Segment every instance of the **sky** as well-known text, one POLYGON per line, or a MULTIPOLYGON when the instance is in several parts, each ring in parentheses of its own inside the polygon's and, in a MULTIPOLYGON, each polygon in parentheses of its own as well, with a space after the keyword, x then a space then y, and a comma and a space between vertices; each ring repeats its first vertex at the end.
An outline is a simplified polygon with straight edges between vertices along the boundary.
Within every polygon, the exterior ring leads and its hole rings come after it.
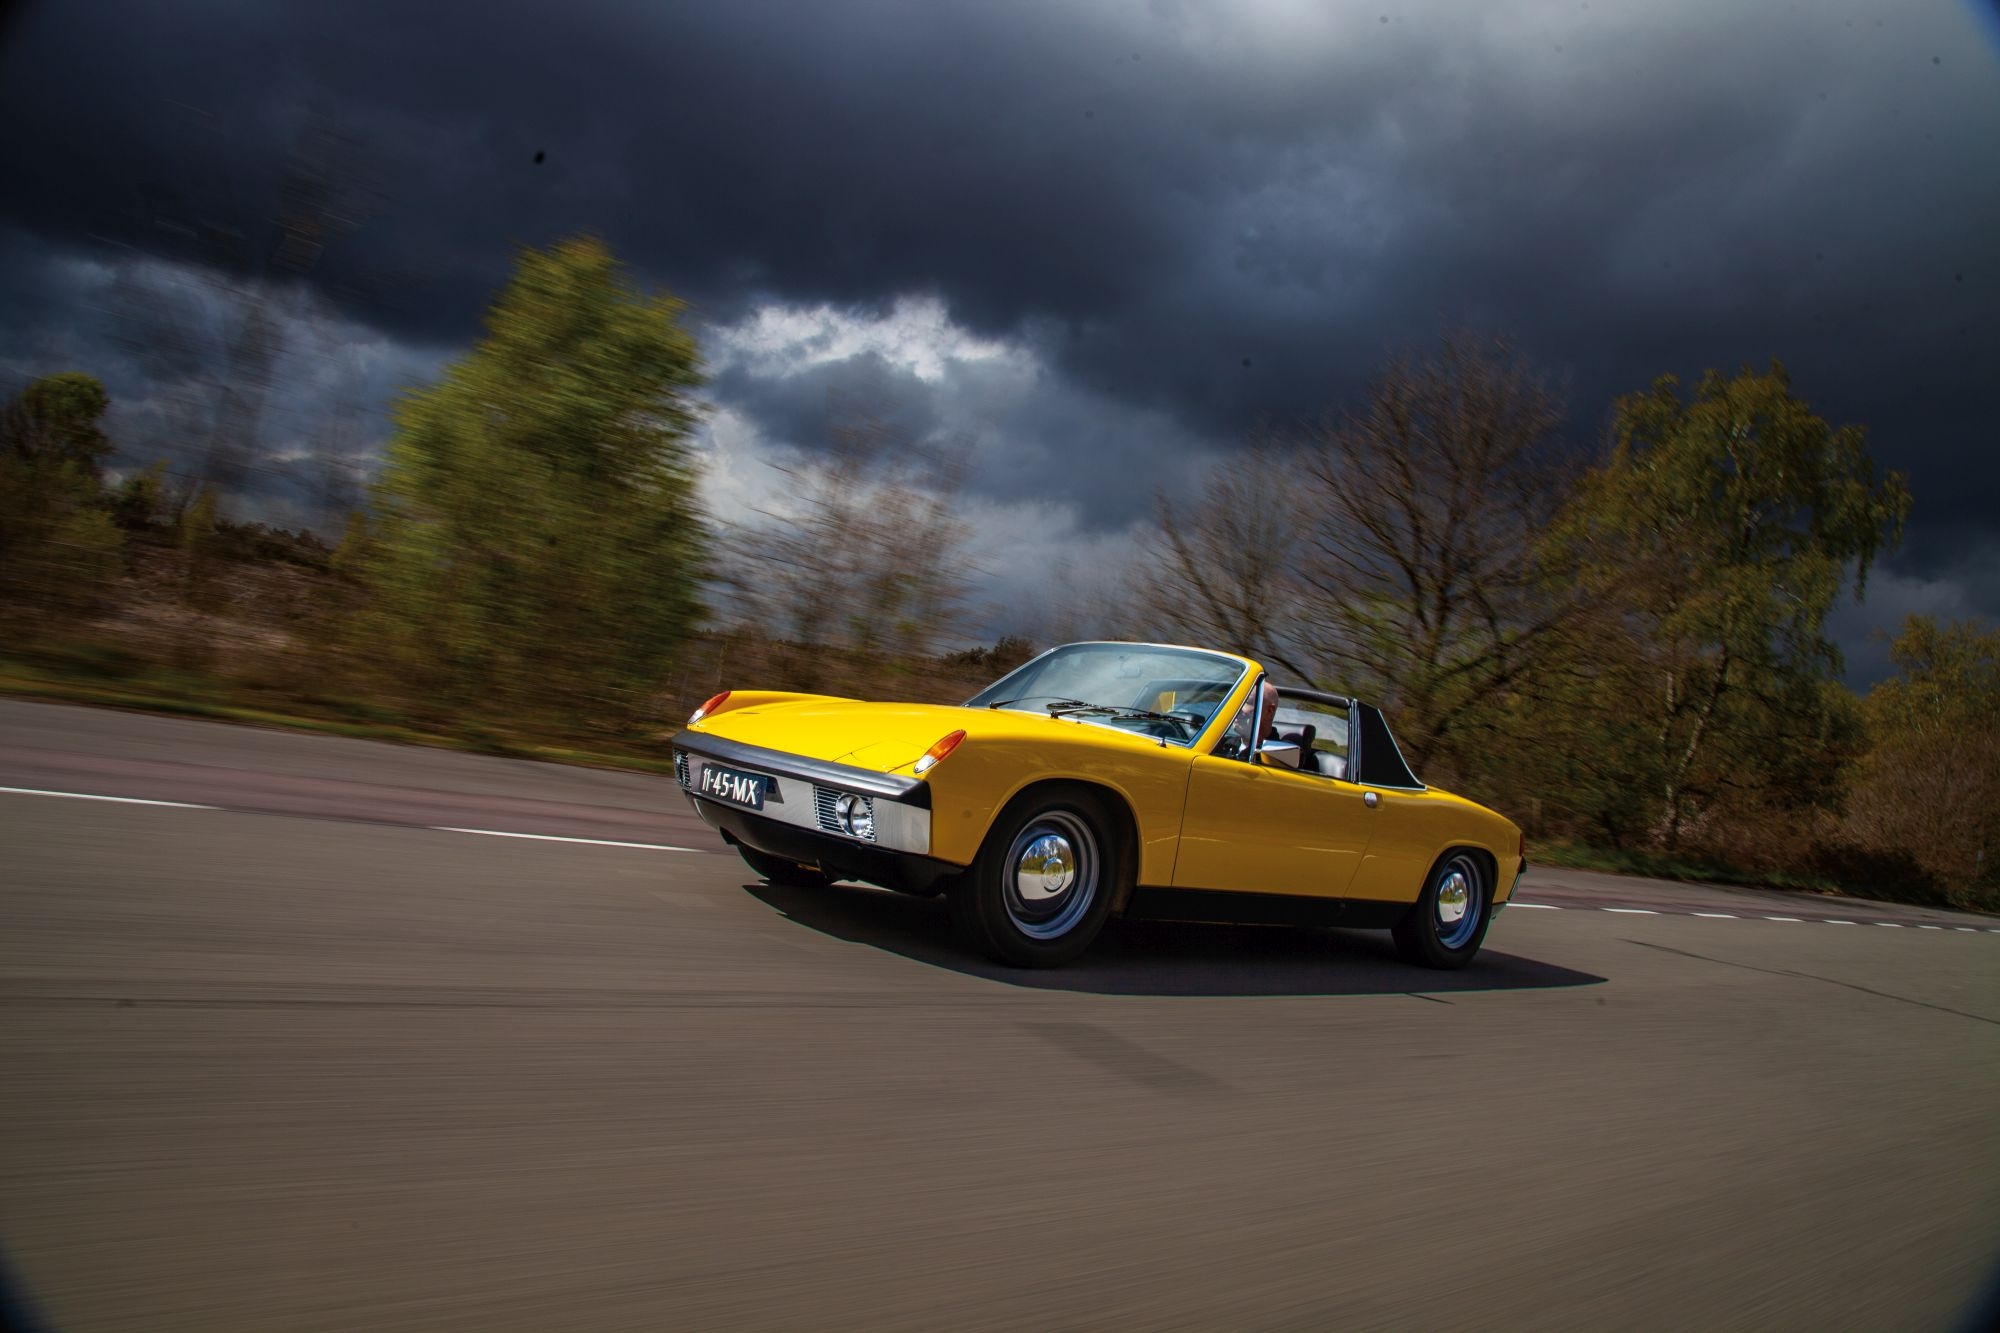
POLYGON ((1310 0, 827 0, 249 3, 27 0, 0 12, 0 389, 73 367, 106 379, 127 464, 174 449, 212 384, 247 365, 245 322, 266 322, 262 455, 244 490, 278 521, 312 521, 377 455, 393 397, 464 351, 518 247, 594 232, 646 281, 686 298, 712 375, 702 445, 710 506, 726 519, 781 504, 782 464, 860 416, 890 421, 910 440, 964 453, 982 632, 1032 627, 1039 589, 1121 569, 1159 494, 1189 496, 1261 426, 1308 419, 1352 401, 1387 356, 1461 324, 1506 334, 1569 389, 1568 445, 1600 448, 1611 400, 1660 376, 1785 360, 1797 391, 1832 421, 1866 424, 1879 462, 1907 473, 1917 501, 1906 539, 1830 622, 1859 684, 1886 669, 1878 632, 1910 612, 2000 618, 2000 460, 1987 395, 2000 378, 2000 12, 1993 0, 1530 0, 1492 3, 1310 0), (272 244, 279 216, 320 218, 309 244, 272 244))

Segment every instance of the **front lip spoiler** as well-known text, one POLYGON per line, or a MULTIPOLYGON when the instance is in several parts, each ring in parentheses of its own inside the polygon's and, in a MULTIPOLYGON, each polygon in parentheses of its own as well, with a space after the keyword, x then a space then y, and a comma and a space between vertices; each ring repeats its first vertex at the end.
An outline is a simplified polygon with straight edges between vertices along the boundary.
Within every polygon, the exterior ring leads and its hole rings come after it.
POLYGON ((725 764, 734 764, 809 783, 860 793, 923 809, 931 808, 931 790, 926 782, 738 742, 707 734, 683 732, 672 741, 676 749, 725 764))

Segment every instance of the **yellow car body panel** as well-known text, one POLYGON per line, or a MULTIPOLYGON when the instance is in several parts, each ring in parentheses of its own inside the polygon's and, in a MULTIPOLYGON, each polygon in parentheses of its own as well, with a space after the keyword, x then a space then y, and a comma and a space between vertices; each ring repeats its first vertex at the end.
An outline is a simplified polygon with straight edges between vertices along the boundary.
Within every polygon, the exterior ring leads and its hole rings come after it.
POLYGON ((864 703, 813 696, 763 699, 739 708, 733 699, 688 730, 762 748, 908 777, 926 750, 955 731, 965 731, 965 741, 925 777, 932 793, 931 857, 963 866, 974 860, 994 817, 1019 792, 1037 782, 1066 780, 1096 784, 1116 794, 1131 812, 1138 835, 1138 883, 1169 883, 1185 800, 1190 752, 1084 720, 1006 711, 929 705, 864 703))
POLYGON ((1330 898, 1344 896, 1363 859, 1372 825, 1360 786, 1286 769, 1199 754, 1193 761, 1178 858, 1172 885, 1177 888, 1268 893, 1330 898))
POLYGON ((1028 786, 1047 782, 1078 782, 1105 789, 1124 805, 1136 834, 1137 865, 1127 885, 1311 898, 1413 903, 1442 852, 1455 847, 1475 847, 1493 858, 1495 903, 1507 901, 1521 859, 1521 831, 1502 815, 1444 791, 1374 788, 1279 766, 1216 757, 1209 753, 1264 673, 1256 662, 1238 657, 1245 674, 1191 745, 1173 745, 1083 718, 999 709, 859 701, 818 695, 736 691, 687 731, 748 746, 925 782, 929 790, 929 858, 961 867, 972 864, 1000 812, 1028 786), (959 730, 965 737, 945 760, 919 775, 914 766, 927 749, 959 730))

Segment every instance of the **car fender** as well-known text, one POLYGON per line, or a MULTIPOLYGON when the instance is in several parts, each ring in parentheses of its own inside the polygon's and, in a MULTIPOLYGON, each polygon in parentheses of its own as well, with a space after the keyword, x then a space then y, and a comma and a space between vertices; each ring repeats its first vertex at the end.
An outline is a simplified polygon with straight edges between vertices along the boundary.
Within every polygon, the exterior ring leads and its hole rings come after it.
POLYGON ((1132 820, 1138 857, 1129 874, 1136 883, 1169 883, 1184 809, 1191 753, 1186 747, 1166 746, 1077 722, 1077 737, 1031 742, 1005 737, 963 745, 927 779, 932 789, 932 856, 961 864, 971 864, 1001 811, 1029 787, 1050 782, 1071 782, 1101 788, 1123 803, 1132 820))

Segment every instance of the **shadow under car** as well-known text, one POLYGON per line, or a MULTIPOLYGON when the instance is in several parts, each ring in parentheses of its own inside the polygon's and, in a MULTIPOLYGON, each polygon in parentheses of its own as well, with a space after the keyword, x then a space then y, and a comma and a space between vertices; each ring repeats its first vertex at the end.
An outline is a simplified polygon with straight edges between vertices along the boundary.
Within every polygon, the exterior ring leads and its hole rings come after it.
POLYGON ((1606 978, 1486 948, 1462 971, 1439 971, 1414 966, 1401 960, 1387 931, 1111 920, 1083 957, 1063 967, 1044 970, 1006 967, 975 954, 958 939, 941 901, 842 883, 828 888, 796 888, 756 882, 744 890, 795 924, 837 939, 881 949, 921 963, 1024 988, 1112 995, 1214 997, 1422 994, 1572 987, 1604 983, 1606 978))

